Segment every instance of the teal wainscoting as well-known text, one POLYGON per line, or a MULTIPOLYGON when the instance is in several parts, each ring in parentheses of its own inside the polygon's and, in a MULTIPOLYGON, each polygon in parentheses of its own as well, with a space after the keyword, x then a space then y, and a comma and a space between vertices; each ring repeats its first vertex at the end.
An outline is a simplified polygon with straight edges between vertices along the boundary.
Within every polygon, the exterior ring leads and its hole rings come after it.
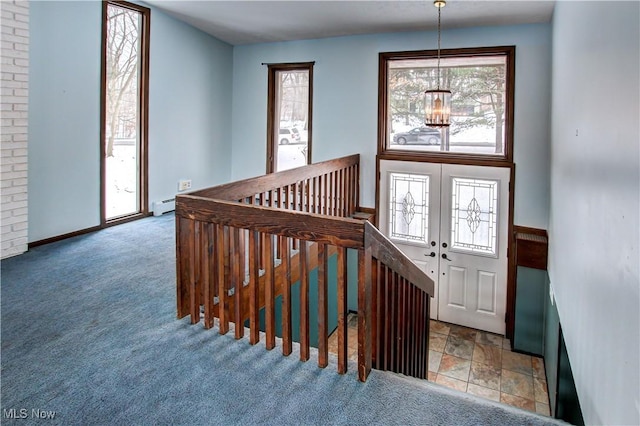
POLYGON ((547 271, 520 266, 517 266, 517 283, 515 317, 514 342, 513 343, 514 350, 528 353, 540 356, 544 355, 543 351, 544 347, 545 313, 545 300, 548 293, 547 286, 547 271))
MULTIPOLYGON (((328 326, 329 334, 337 328, 337 254, 329 257, 328 268, 328 326)), ((310 346, 318 347, 318 299, 317 268, 311 271, 309 275, 309 336, 310 346)), ((348 284, 347 293, 347 305, 349 311, 357 312, 357 250, 348 249, 347 254, 347 280, 348 284)), ((300 305, 300 281, 291 286, 292 310, 292 340, 299 343, 300 305)), ((276 300, 276 335, 282 338, 282 297, 278 296, 276 300)), ((260 330, 265 331, 265 310, 260 309, 260 330)), ((247 320, 245 326, 250 326, 247 320)))

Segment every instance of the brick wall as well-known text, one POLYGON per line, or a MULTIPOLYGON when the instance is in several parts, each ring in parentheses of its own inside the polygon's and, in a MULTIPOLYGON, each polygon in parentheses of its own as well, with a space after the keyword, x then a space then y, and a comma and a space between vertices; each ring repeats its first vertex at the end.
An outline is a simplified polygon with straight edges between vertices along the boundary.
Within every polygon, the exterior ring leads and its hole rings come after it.
POLYGON ((0 29, 1 56, 0 71, 1 75, 0 88, 1 94, 0 129, 1 143, 0 165, 1 229, 1 252, 0 257, 4 258, 22 253, 27 250, 28 222, 28 187, 27 183, 28 165, 28 84, 29 62, 29 1, 0 0, 0 29))

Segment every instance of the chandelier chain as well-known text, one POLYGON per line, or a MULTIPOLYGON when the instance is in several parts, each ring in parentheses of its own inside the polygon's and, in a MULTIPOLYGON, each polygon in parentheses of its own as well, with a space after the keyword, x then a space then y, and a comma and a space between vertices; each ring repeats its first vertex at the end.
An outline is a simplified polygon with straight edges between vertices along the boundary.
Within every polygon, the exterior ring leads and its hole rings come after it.
POLYGON ((437 87, 439 91, 440 89, 440 61, 441 39, 441 11, 442 7, 440 5, 438 8, 438 42, 437 63, 437 87))

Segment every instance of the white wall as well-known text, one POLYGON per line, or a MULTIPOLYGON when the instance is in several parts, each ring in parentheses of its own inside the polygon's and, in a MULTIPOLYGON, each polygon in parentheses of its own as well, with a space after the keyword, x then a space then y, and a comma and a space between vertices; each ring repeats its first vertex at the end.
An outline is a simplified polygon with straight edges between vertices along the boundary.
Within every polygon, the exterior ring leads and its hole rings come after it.
MULTIPOLYGON (((379 34, 240 46, 234 47, 232 180, 264 174, 266 162, 266 124, 267 68, 260 63, 317 61, 314 67, 313 140, 313 161, 317 162, 360 152, 362 165, 361 184, 361 205, 373 207, 375 203, 375 157, 377 150, 378 52, 431 49, 436 45, 437 34, 433 32, 411 33, 379 34)), ((479 28, 444 31, 442 37, 443 48, 516 45, 515 136, 514 149, 517 166, 515 220, 516 224, 543 228, 547 227, 549 179, 548 164, 550 73, 550 24, 479 28)))
MULTIPOLYGON (((100 225, 100 158, 99 154, 100 72, 101 2, 31 2, 31 43, 29 135, 30 139, 29 164, 29 242, 36 241, 100 225)), ((149 202, 165 199, 177 193, 177 179, 192 178, 194 188, 210 186, 228 180, 230 175, 229 155, 232 47, 152 8, 151 13, 149 127, 149 202)))
POLYGON ((640 96, 640 4, 636 2, 563 2, 556 3, 553 24, 553 41, 550 234, 549 275, 556 294, 557 305, 584 418, 587 424, 640 425, 640 313, 639 288, 640 192, 640 96))

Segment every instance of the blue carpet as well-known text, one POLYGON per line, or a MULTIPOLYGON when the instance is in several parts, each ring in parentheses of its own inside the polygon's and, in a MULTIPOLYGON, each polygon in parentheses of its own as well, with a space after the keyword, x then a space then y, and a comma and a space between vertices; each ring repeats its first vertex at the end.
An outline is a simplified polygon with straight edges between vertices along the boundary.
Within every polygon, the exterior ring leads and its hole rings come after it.
POLYGON ((313 424, 528 425, 561 424, 554 420, 452 391, 439 386, 373 370, 367 383, 358 382, 354 363, 347 375, 337 375, 335 358, 325 370, 317 367, 315 352, 306 364, 298 360, 297 346, 290 357, 283 357, 280 348, 267 352, 263 343, 251 347, 246 339, 236 341, 231 333, 224 336, 175 317, 175 256, 174 215, 148 218, 40 247, 1 262, 1 393, 2 423, 30 424, 43 422, 34 417, 38 411, 55 413, 54 419, 46 424, 84 425, 107 424, 313 424), (7 418, 12 416, 26 416, 18 421, 7 418))

